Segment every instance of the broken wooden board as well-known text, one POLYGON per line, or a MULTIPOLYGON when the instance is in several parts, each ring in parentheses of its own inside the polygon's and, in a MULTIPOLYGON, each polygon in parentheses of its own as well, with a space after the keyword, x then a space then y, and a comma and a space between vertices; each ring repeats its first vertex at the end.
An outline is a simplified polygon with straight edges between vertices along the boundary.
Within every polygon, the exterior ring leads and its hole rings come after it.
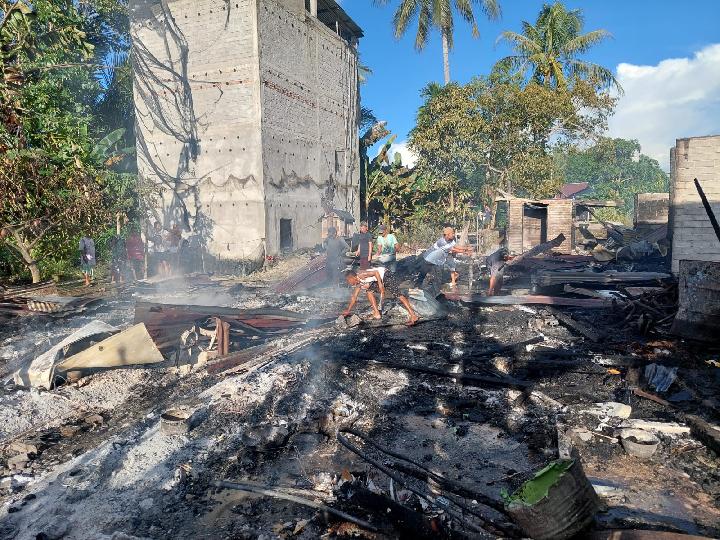
POLYGON ((698 416, 692 415, 686 415, 684 418, 686 423, 690 425, 692 435, 717 454, 720 454, 720 427, 710 424, 698 416))
POLYGON ((165 359, 155 345, 144 324, 140 323, 133 326, 62 361, 55 365, 55 375, 60 376, 67 372, 114 368, 130 366, 151 364, 163 362, 165 359))
POLYGON ((45 313, 56 313, 71 310, 80 307, 83 303, 87 303, 88 299, 68 296, 49 295, 51 296, 36 296, 27 299, 27 306, 30 311, 45 313))
POLYGON ((513 295, 503 296, 487 296, 479 294, 464 294, 447 292, 442 295, 448 300, 481 305, 529 305, 533 304, 563 306, 568 307, 578 307, 590 309, 601 309, 608 308, 613 306, 613 301, 608 299, 558 297, 538 295, 529 295, 517 296, 513 295))
POLYGON ((573 330, 595 343, 598 343, 602 341, 606 338, 606 333, 596 329, 596 327, 591 326, 575 319, 571 316, 549 306, 548 310, 561 324, 573 330))
POLYGON ((147 302, 137 302, 134 323, 144 323, 158 348, 164 350, 178 346, 181 333, 195 324, 201 324, 210 319, 218 317, 229 324, 234 335, 260 336, 281 334, 303 326, 307 323, 307 316, 299 313, 269 308, 264 309, 246 310, 225 307, 163 304, 147 302))
POLYGON ((627 272, 609 271, 603 272, 581 271, 577 272, 557 271, 540 271, 534 275, 532 279, 533 285, 543 287, 547 286, 584 283, 591 284, 612 284, 635 283, 650 283, 670 280, 674 277, 670 274, 653 272, 627 272))

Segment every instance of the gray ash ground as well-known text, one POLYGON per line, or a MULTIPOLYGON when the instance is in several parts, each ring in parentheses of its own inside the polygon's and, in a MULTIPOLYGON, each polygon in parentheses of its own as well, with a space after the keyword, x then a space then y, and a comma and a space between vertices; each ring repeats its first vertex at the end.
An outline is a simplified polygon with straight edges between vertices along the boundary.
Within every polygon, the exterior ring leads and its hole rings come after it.
MULTIPOLYGON (((341 330, 296 353, 277 357, 269 366, 248 375, 210 375, 201 370, 182 376, 175 368, 135 369, 99 373, 70 386, 40 393, 6 388, 2 394, 2 448, 17 440, 38 445, 38 454, 21 473, 0 469, 0 538, 24 539, 40 538, 213 538, 248 539, 341 537, 354 531, 313 510, 290 503, 212 487, 216 480, 249 481, 321 491, 329 495, 349 475, 379 491, 390 493, 389 479, 339 444, 331 434, 336 426, 349 422, 381 444, 498 500, 503 490, 511 491, 558 454, 558 424, 573 442, 587 474, 603 495, 608 509, 599 515, 597 527, 650 528, 720 536, 720 459, 688 435, 663 438, 659 452, 646 462, 630 457, 612 437, 617 420, 584 413, 596 402, 615 401, 632 405, 632 418, 677 421, 676 413, 630 394, 625 366, 616 374, 594 361, 634 353, 644 361, 680 365, 678 383, 691 389, 692 400, 679 405, 688 412, 698 412, 713 421, 709 400, 720 385, 717 368, 705 363, 709 354, 675 346, 648 346, 641 338, 591 346, 538 309, 507 307, 473 309, 449 304, 447 318, 406 329, 402 313, 393 311, 396 326, 341 330), (535 394, 501 388, 465 386, 448 379, 377 365, 371 360, 390 361, 480 375, 507 374, 532 382, 535 394), (195 411, 200 423, 185 436, 166 435, 160 429, 159 414, 180 404, 195 411), (543 333, 545 342, 521 353, 498 358, 477 357, 478 350, 527 339, 543 333), (545 346, 564 352, 548 365, 545 346), (100 414, 102 423, 85 420, 100 414)), ((132 319, 132 298, 119 298, 82 317, 53 321, 50 326, 40 319, 5 336, 0 373, 3 377, 93 317, 126 327, 132 319)), ((325 295, 279 296, 271 293, 262 282, 246 280, 242 283, 223 282, 198 293, 195 303, 209 300, 237 307, 273 306, 315 313, 339 313, 343 303, 325 295)), ((341 500, 329 503, 385 529, 388 538, 400 537, 381 516, 341 500)), ((490 519, 501 520, 493 510, 465 501, 490 519)), ((369 454, 385 462, 387 458, 354 439, 369 454)), ((427 491, 423 484, 409 479, 410 485, 427 491)))

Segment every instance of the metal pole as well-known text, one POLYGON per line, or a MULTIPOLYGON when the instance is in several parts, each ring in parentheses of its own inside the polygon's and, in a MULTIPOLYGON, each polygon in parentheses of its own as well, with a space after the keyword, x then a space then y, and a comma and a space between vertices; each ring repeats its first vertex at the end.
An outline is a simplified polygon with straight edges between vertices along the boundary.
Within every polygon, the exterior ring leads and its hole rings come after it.
POLYGON ((695 178, 694 182, 704 207, 718 239, 720 241, 720 227, 708 200, 697 178, 695 178))

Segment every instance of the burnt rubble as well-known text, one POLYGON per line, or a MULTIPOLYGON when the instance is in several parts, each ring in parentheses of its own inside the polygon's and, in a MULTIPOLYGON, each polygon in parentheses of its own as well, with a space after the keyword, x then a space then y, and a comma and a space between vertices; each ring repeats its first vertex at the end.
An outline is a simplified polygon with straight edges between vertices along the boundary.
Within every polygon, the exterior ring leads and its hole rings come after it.
MULTIPOLYGON (((720 347, 682 340, 670 333, 678 302, 677 283, 655 255, 638 261, 599 261, 590 256, 541 254, 506 266, 498 296, 487 296, 491 269, 481 257, 461 260, 461 276, 475 275, 475 283, 447 291, 443 275, 429 276, 433 284, 410 295, 422 316, 420 324, 407 328, 403 313, 388 301, 382 321, 337 318, 348 300, 346 288, 301 287, 306 279, 316 280, 319 262, 297 254, 265 272, 240 279, 194 276, 99 291, 83 309, 9 316, 0 338, 0 374, 4 381, 92 320, 124 330, 143 324, 164 361, 143 365, 127 361, 53 377, 51 388, 26 388, 9 381, 0 391, 0 538, 483 538, 528 536, 527 524, 512 509, 520 488, 550 464, 571 464, 588 503, 582 508, 593 538, 609 538, 609 531, 623 530, 684 533, 716 538, 720 533, 720 487, 719 430, 720 347)), ((399 260, 399 277, 412 281, 412 256, 399 260)), ((63 350, 65 363, 82 351, 63 350)), ((104 348, 105 335, 86 346, 104 348)))

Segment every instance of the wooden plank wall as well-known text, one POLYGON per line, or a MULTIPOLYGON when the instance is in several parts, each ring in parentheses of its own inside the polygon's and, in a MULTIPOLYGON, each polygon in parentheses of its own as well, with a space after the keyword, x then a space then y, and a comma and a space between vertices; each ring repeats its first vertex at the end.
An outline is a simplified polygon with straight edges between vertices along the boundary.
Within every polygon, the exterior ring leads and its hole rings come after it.
MULTIPOLYGON (((548 199, 550 200, 535 201, 548 205, 547 226, 547 240, 555 239, 561 232, 566 238, 565 242, 553 251, 563 254, 571 254, 573 247, 573 200, 548 199)), ((529 201, 522 199, 513 199, 509 201, 508 212, 507 248, 511 255, 521 254, 526 250, 523 245, 524 209, 524 204, 529 201)))
POLYGON ((712 262, 720 262, 720 243, 715 234, 693 182, 694 178, 698 179, 716 215, 720 218, 720 136, 709 136, 683 139, 677 139, 671 162, 671 183, 672 269, 674 273, 678 273, 680 260, 688 260, 712 262))
POLYGON ((525 200, 521 199, 510 199, 508 206, 507 244, 509 254, 515 255, 523 253, 523 211, 525 200))
POLYGON ((573 215, 574 205, 573 200, 567 199, 554 199, 545 201, 548 205, 548 212, 547 235, 548 241, 555 238, 561 233, 565 235, 566 240, 559 247, 552 250, 557 253, 566 254, 572 253, 573 247, 573 215))

